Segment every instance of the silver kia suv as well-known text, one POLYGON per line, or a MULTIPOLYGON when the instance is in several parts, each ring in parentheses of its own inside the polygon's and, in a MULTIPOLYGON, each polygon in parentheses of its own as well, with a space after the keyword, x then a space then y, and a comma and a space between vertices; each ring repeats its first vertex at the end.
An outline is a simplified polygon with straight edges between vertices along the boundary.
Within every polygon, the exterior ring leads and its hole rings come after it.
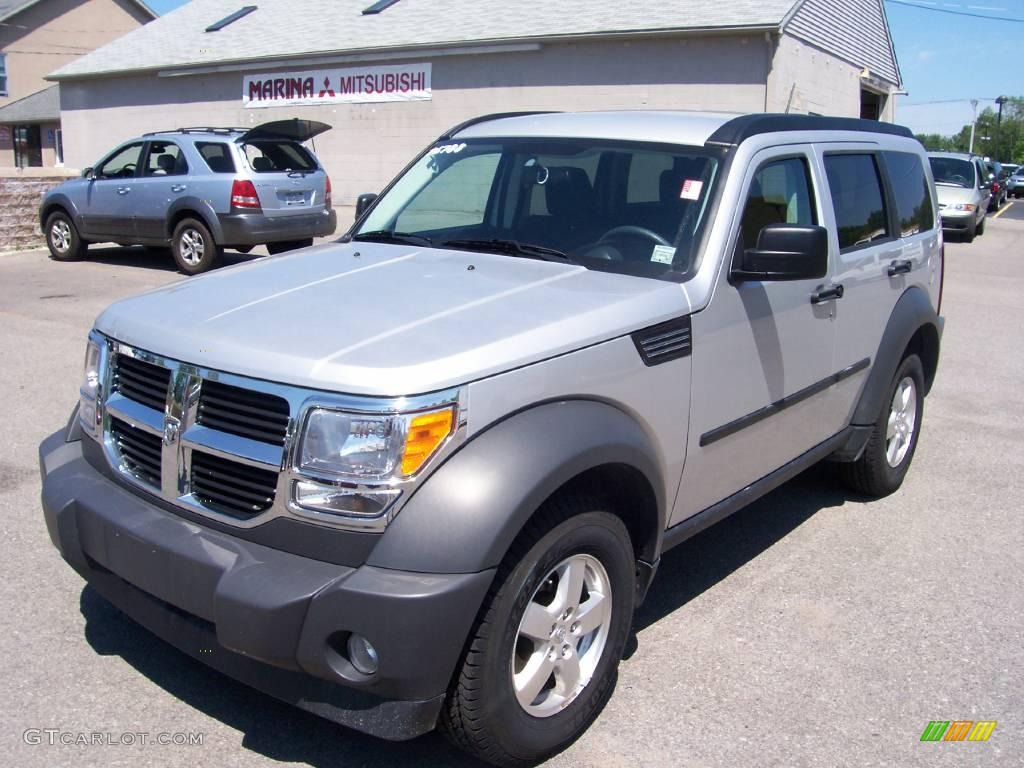
POLYGON ((195 275, 218 265, 225 247, 247 252, 257 245, 266 244, 271 254, 312 244, 314 237, 333 234, 337 217, 332 208, 330 178, 303 143, 331 127, 315 121, 292 119, 268 123, 251 128, 188 128, 150 133, 120 145, 82 175, 50 190, 40 203, 40 223, 53 259, 64 261, 83 257, 89 243, 102 242, 170 247, 180 271, 195 275))

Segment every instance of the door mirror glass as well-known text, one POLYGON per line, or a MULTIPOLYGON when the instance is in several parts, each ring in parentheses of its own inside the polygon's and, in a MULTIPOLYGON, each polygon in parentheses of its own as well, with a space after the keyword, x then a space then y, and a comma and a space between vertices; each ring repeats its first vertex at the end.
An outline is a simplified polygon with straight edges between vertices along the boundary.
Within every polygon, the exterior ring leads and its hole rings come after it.
POLYGON ((85 168, 82 172, 81 176, 86 179, 90 180, 94 179, 94 170, 91 166, 85 168))
POLYGON ((374 193, 365 193, 358 196, 356 205, 355 216, 356 221, 360 220, 364 214, 374 202, 377 199, 378 195, 374 193))
POLYGON ((756 248, 746 249, 741 255, 739 267, 731 271, 734 281, 754 280, 761 281, 788 281, 823 278, 827 274, 828 252, 828 236, 826 228, 815 225, 769 224, 760 231, 756 248))

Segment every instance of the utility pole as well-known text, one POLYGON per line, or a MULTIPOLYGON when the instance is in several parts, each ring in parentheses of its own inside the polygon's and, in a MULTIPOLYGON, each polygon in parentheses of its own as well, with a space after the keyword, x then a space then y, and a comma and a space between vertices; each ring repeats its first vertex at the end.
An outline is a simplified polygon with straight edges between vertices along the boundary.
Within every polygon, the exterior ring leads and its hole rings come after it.
POLYGON ((969 153, 973 153, 977 118, 977 112, 978 100, 972 99, 970 102, 973 112, 971 127, 970 141, 969 148, 969 153))
POLYGON ((1009 100, 1007 96, 1001 95, 994 101, 998 106, 996 137, 996 152, 999 153, 999 156, 1003 156, 1001 144, 1001 118, 1004 104, 1009 100))

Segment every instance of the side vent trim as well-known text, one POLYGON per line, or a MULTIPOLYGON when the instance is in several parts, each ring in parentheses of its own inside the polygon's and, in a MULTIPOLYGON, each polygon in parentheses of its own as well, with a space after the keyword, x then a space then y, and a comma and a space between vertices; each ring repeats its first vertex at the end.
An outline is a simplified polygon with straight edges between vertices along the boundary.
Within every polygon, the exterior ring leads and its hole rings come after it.
POLYGON ((688 315, 634 332, 631 336, 645 365, 649 367, 689 356, 692 351, 692 334, 691 319, 688 315))

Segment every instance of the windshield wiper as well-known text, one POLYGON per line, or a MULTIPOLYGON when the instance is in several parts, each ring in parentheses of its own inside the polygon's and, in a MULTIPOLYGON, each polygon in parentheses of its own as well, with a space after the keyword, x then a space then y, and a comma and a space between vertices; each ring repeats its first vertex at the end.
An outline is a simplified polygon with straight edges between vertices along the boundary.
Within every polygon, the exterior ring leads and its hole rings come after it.
POLYGON ((418 245, 433 246, 433 241, 428 237, 412 233, 378 230, 379 231, 362 232, 353 236, 351 240, 364 241, 389 242, 418 245))
POLYGON ((437 244, 441 247, 458 248, 473 248, 493 250, 512 255, 551 261, 567 263, 576 263, 565 253, 553 248, 535 244, 523 243, 510 239, 490 238, 492 239, 456 239, 443 241, 437 244))

